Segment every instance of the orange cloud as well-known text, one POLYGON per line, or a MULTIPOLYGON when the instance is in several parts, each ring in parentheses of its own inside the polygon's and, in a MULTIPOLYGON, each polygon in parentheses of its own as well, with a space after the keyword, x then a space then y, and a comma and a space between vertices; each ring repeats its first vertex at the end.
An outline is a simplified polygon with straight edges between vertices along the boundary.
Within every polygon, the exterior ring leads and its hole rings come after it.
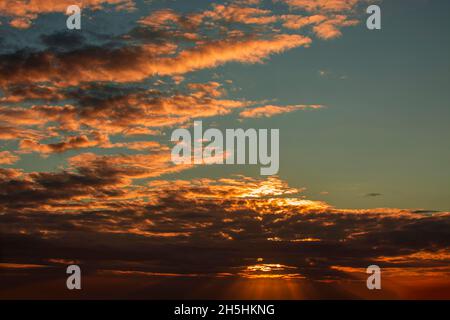
POLYGON ((284 21, 283 25, 285 28, 292 29, 300 29, 306 26, 314 24, 314 25, 322 22, 326 20, 327 20, 327 16, 323 15, 302 16, 290 14, 291 15, 285 15, 281 16, 282 20, 284 21))
POLYGON ((23 57, 20 65, 13 65, 15 62, 5 60, 0 63, 0 84, 8 84, 31 81, 36 82, 43 82, 52 80, 61 83, 74 85, 80 82, 99 81, 113 81, 121 83, 139 81, 155 75, 179 75, 193 71, 215 67, 230 62, 253 63, 259 63, 272 54, 280 53, 296 47, 307 46, 311 43, 311 39, 300 35, 280 34, 267 39, 225 40, 211 41, 193 48, 184 50, 174 57, 162 56, 174 51, 173 45, 167 44, 163 46, 149 45, 130 47, 110 50, 102 49, 88 49, 67 54, 56 54, 48 52, 42 52, 23 57), (34 60, 35 64, 26 64, 27 60, 34 60), (8 77, 1 76, 8 73, 8 77), (28 68, 23 68, 25 64, 28 68))
POLYGON ((100 144, 108 141, 106 137, 98 134, 95 140, 90 140, 88 136, 85 135, 68 137, 67 140, 59 143, 49 144, 42 144, 38 142, 31 140, 22 140, 20 143, 20 149, 23 150, 33 151, 45 154, 50 153, 61 153, 69 150, 83 148, 87 148, 97 146, 100 144))
POLYGON ((258 107, 250 109, 246 109, 238 114, 243 118, 254 118, 269 117, 280 114, 287 113, 299 110, 314 110, 324 108, 320 105, 297 105, 285 106, 265 105, 267 106, 258 107))
POLYGON ((76 168, 88 168, 92 166, 94 168, 101 169, 101 167, 107 168, 113 172, 117 176, 128 181, 125 183, 130 184, 129 179, 138 179, 156 177, 169 173, 179 172, 191 167, 188 165, 176 165, 172 164, 169 150, 164 150, 146 154, 124 155, 100 156, 93 153, 86 153, 71 157, 68 161, 70 165, 76 168))
MULTIPOLYGON (((190 83, 186 85, 186 93, 176 93, 172 95, 163 95, 157 91, 134 91, 117 94, 114 90, 100 87, 108 96, 104 98, 89 93, 90 87, 85 88, 85 93, 81 96, 73 96, 80 100, 73 105, 58 106, 36 105, 29 107, 0 107, 0 122, 5 124, 0 133, 0 139, 10 140, 21 139, 20 148, 25 152, 31 151, 43 153, 59 153, 74 149, 94 147, 105 148, 126 148, 134 150, 140 150, 158 147, 154 142, 145 141, 113 143, 109 143, 109 135, 158 135, 162 132, 154 128, 181 125, 194 118, 228 114, 235 109, 250 106, 252 102, 222 99, 226 92, 217 81, 207 83, 190 83), (46 143, 41 141, 50 138, 59 138, 60 142, 46 143)), ((66 97, 71 97, 70 93, 65 93, 66 97)))
POLYGON ((272 15, 270 10, 268 10, 250 7, 243 7, 231 4, 232 5, 227 5, 213 4, 213 10, 203 12, 202 15, 203 18, 209 18, 215 20, 224 20, 230 22, 237 22, 247 24, 252 24, 261 25, 273 23, 279 19, 276 16, 272 15))
POLYGON ((279 0, 287 3, 291 7, 300 9, 304 9, 308 11, 346 11, 354 9, 355 7, 361 0, 279 0))
POLYGON ((212 4, 212 10, 208 10, 198 13, 183 15, 180 14, 171 9, 165 9, 159 10, 144 18, 139 21, 140 24, 150 26, 154 28, 165 29, 170 29, 174 25, 181 26, 188 29, 198 28, 200 24, 204 23, 207 21, 222 21, 227 23, 231 22, 254 25, 261 25, 273 23, 277 21, 278 17, 269 10, 232 4, 225 5, 219 4, 212 4))
POLYGON ((165 190, 166 193, 184 190, 182 195, 188 198, 195 199, 214 199, 219 200, 248 198, 249 199, 256 199, 266 197, 276 197, 290 195, 298 193, 302 190, 295 188, 290 188, 287 183, 281 180, 277 177, 270 177, 265 180, 260 180, 242 176, 234 179, 230 178, 224 178, 216 180, 209 179, 183 180, 168 181, 162 180, 150 181, 149 186, 155 190, 165 190))
POLYGON ((327 40, 339 37, 343 34, 340 28, 354 26, 360 22, 356 19, 350 18, 346 15, 338 14, 339 15, 333 14, 327 16, 320 14, 317 15, 308 16, 288 15, 283 15, 282 18, 284 22, 283 25, 285 28, 292 29, 300 29, 307 26, 313 26, 312 29, 316 36, 322 39, 327 40))
POLYGON ((0 140, 13 140, 22 138, 29 139, 36 139, 45 137, 39 132, 40 131, 34 130, 17 128, 12 126, 4 126, 0 125, 0 140))
POLYGON ((19 157, 18 157, 10 152, 8 151, 2 151, 4 152, 0 152, 0 165, 8 165, 13 164, 19 160, 19 157))
POLYGON ((46 265, 28 264, 10 263, 0 263, 0 268, 7 269, 28 269, 39 268, 43 268, 47 267, 46 265))
POLYGON ((106 5, 114 5, 118 9, 132 9, 134 6, 134 0, 82 0, 84 1, 76 0, 31 0, 27 1, 7 0, 2 0, 0 3, 0 15, 6 16, 12 18, 10 25, 16 28, 25 29, 30 27, 33 20, 37 18, 40 14, 44 14, 58 12, 65 14, 68 6, 73 5, 77 5, 81 8, 88 8, 92 10, 97 10, 101 9, 106 5))
POLYGON ((161 28, 169 23, 181 23, 182 19, 182 16, 175 12, 174 10, 170 9, 163 9, 154 12, 150 15, 140 20, 139 19, 139 23, 143 25, 147 25, 153 27, 157 27, 161 28))
POLYGON ((323 22, 313 27, 313 30, 319 38, 327 40, 339 37, 343 34, 340 29, 342 27, 354 26, 360 22, 354 19, 349 19, 344 15, 338 15, 323 22))
POLYGON ((377 258, 380 262, 396 264, 401 264, 419 262, 426 263, 424 262, 439 261, 447 261, 450 265, 450 251, 447 247, 446 249, 439 249, 434 251, 430 250, 421 250, 411 253, 403 255, 395 256, 382 256, 377 258))

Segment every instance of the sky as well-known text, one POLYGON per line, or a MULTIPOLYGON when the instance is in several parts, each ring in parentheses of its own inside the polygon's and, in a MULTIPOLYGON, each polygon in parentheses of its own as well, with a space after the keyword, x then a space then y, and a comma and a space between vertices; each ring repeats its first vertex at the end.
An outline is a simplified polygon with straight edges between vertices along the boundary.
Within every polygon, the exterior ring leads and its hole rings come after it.
POLYGON ((21 1, 0 1, 0 298, 281 298, 285 299, 334 298, 395 299, 450 298, 449 262, 450 186, 449 148, 450 85, 450 2, 437 0, 272 0, 178 1, 110 0, 61 1, 43 0, 21 1), (194 120, 202 120, 204 128, 280 129, 280 168, 276 176, 260 176, 259 165, 176 165, 171 162, 171 131, 180 128, 192 129, 194 120), (82 293, 65 289, 65 268, 69 264, 80 264, 84 276, 82 293), (365 268, 373 263, 382 267, 384 284, 381 292, 367 291, 365 268), (67 30, 65 9, 74 3, 82 7, 81 30, 67 30), (382 7, 382 30, 368 30, 366 9, 372 3, 382 7))

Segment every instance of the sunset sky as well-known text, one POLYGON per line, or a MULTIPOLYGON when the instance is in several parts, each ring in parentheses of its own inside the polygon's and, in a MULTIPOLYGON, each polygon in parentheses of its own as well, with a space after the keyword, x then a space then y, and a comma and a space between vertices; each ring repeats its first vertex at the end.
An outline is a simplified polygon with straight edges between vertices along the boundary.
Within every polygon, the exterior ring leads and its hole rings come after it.
POLYGON ((450 298, 450 88, 450 2, 437 0, 238 0, 227 1, 111 0, 0 0, 0 298, 238 298, 300 299, 335 298, 395 299, 450 298), (202 120, 204 128, 280 129, 280 170, 276 176, 260 176, 260 165, 176 165, 171 162, 171 132, 179 127, 191 129, 195 120, 202 120), (77 263, 83 270, 83 291, 71 292, 65 288, 65 267, 77 263), (365 269, 374 263, 382 268, 383 290, 375 292, 367 290, 365 269), (82 30, 67 30, 65 9, 74 3, 82 7, 82 30), (371 3, 382 7, 382 30, 368 30, 366 9, 371 3))

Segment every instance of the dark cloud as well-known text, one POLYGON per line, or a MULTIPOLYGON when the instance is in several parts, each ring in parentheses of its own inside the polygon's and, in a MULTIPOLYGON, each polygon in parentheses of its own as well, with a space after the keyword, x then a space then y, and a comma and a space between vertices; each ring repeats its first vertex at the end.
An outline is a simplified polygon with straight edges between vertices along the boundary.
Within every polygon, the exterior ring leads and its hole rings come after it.
POLYGON ((4 98, 2 99, 3 103, 20 103, 25 101, 28 102, 42 101, 43 102, 53 102, 65 99, 66 98, 63 91, 54 86, 50 85, 40 84, 27 83, 23 83, 19 85, 15 85, 7 86, 3 88, 4 98))
POLYGON ((153 188, 142 187, 147 201, 134 195, 133 199, 128 199, 127 194, 138 191, 111 188, 120 183, 125 172, 111 169, 103 163, 94 169, 80 168, 78 173, 40 174, 33 176, 35 186, 31 188, 13 180, 2 186, 9 194, 1 199, 9 209, 0 218, 5 238, 3 254, 4 261, 15 261, 24 250, 28 250, 27 260, 41 264, 55 257, 80 260, 94 270, 126 270, 136 272, 209 275, 228 273, 237 277, 248 265, 255 264, 258 258, 263 258, 265 262, 290 266, 299 274, 310 280, 336 280, 351 279, 351 275, 334 267, 359 268, 375 263, 382 263, 384 267, 401 267, 405 269, 434 266, 447 267, 449 256, 443 259, 427 258, 426 255, 450 247, 450 215, 446 213, 426 215, 403 210, 376 211, 340 210, 312 202, 302 207, 290 198, 246 198, 221 196, 223 189, 230 194, 248 191, 244 185, 257 182, 247 181, 210 185, 205 182, 201 185, 189 187, 178 183, 155 183, 153 188), (96 199, 95 203, 83 206, 77 205, 76 197, 87 194, 96 199), (62 199, 71 200, 62 204, 57 211, 50 210, 43 203, 49 204, 62 199), (385 257, 399 258, 418 253, 418 258, 401 262, 391 261, 385 257), (9 201, 14 199, 23 206, 12 205, 9 201), (23 208, 25 204, 33 208, 32 212, 23 208), (108 197, 116 197, 115 202, 107 201, 108 197), (205 194, 202 198, 193 194, 205 194), (421 259, 420 252, 426 253, 421 259))
POLYGON ((380 193, 369 193, 364 196, 366 197, 379 197, 383 195, 380 193))
POLYGON ((63 31, 47 35, 41 35, 41 42, 48 47, 54 50, 71 50, 82 47, 85 43, 86 40, 82 33, 76 32, 67 31, 63 31))

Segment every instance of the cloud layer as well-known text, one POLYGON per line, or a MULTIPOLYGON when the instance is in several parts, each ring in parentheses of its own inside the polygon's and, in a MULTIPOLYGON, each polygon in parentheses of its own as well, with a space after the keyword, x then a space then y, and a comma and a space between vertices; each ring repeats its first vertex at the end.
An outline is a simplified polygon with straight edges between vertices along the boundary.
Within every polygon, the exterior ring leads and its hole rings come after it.
MULTIPOLYGON (((99 296, 103 298, 116 291, 120 297, 149 280, 158 279, 159 286, 134 291, 135 297, 164 296, 164 288, 176 288, 166 295, 173 298, 183 285, 191 289, 196 281, 218 286, 218 290, 209 289, 202 297, 212 297, 223 290, 223 283, 240 288, 245 297, 256 297, 246 281, 282 280, 276 288, 293 288, 290 297, 301 298, 299 293, 313 281, 308 297, 362 297, 360 292, 350 292, 354 283, 361 285, 365 267, 371 264, 381 264, 391 282, 427 277, 425 286, 448 280, 450 213, 422 210, 386 208, 361 210, 336 208, 331 204, 304 197, 303 189, 291 187, 278 176, 263 180, 245 176, 189 179, 179 177, 193 167, 171 164, 167 130, 187 126, 196 119, 245 121, 250 118, 260 121, 292 112, 312 110, 327 112, 321 104, 285 103, 278 97, 267 97, 268 101, 255 101, 238 95, 240 88, 219 73, 230 64, 245 66, 267 63, 273 57, 291 50, 305 51, 316 42, 340 38, 347 27, 355 27, 360 21, 360 0, 277 0, 277 10, 256 0, 232 1, 226 5, 209 3, 200 8, 149 8, 130 0, 83 0, 83 12, 94 18, 99 10, 110 10, 129 19, 131 10, 135 20, 122 30, 87 30, 80 35, 40 26, 65 13, 68 1, 6 1, 0 3, 2 46, 0 50, 0 177, 1 297, 32 297, 60 293, 52 281, 59 284, 61 268, 70 263, 82 264, 90 285, 97 290, 105 283, 117 284, 118 290, 104 289, 99 296), (27 35, 27 44, 15 39, 14 34, 27 35), (32 283, 27 287, 20 286, 24 278, 32 283), (47 165, 58 158, 58 166, 47 165)), ((399 289, 393 297, 409 297, 399 289)), ((448 297, 448 290, 443 290, 441 296, 448 297)), ((372 192, 368 197, 381 196, 372 192)))

